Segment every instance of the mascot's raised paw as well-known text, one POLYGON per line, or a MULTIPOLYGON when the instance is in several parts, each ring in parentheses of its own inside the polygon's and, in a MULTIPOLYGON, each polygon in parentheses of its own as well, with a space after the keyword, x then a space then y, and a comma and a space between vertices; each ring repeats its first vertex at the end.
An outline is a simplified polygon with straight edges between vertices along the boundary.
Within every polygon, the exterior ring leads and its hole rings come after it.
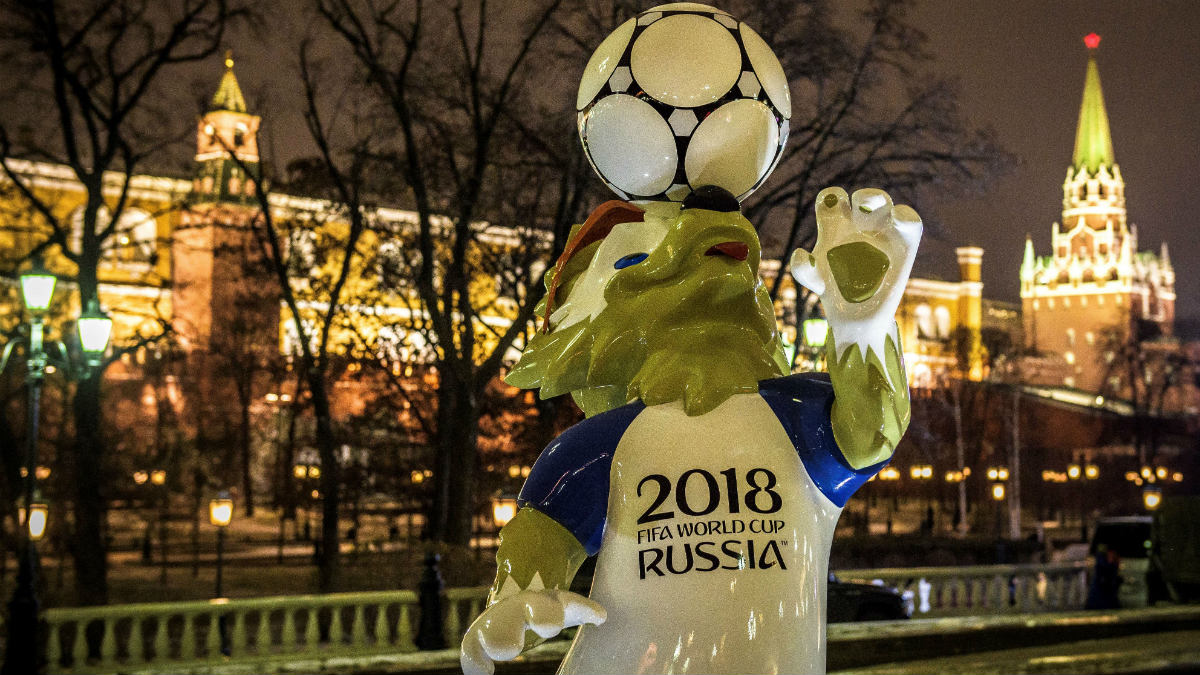
POLYGON ((910 273, 922 232, 922 223, 916 212, 908 206, 894 206, 884 190, 862 189, 849 196, 842 188, 832 187, 818 194, 815 208, 818 230, 817 244, 811 253, 798 249, 793 253, 790 269, 796 280, 819 296, 833 333, 839 356, 854 343, 865 353, 884 354, 886 337, 892 332, 894 316, 910 273))
POLYGON ((464 675, 491 675, 495 670, 494 661, 507 661, 515 658, 526 649, 526 631, 531 631, 541 638, 554 637, 566 628, 587 624, 600 625, 606 618, 606 610, 593 600, 572 592, 551 589, 547 590, 524 590, 497 602, 486 609, 469 627, 462 643, 460 660, 464 675))
POLYGON ((798 249, 792 256, 790 270, 797 281, 819 295, 833 335, 827 346, 829 371, 838 395, 831 414, 835 437, 850 464, 858 469, 890 458, 908 423, 910 410, 902 352, 894 318, 911 270, 923 228, 918 214, 908 206, 894 206, 887 193, 877 189, 860 189, 850 196, 840 188, 827 188, 817 195, 816 211, 818 238, 812 253, 798 249))

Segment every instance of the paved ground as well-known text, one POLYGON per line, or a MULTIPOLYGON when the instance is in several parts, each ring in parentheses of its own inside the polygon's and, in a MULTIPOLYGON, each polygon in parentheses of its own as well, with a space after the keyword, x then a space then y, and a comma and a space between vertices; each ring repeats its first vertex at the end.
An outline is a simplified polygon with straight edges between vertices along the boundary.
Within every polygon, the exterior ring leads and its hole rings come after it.
MULTIPOLYGON (((883 664, 860 668, 830 671, 830 675, 1009 675, 1027 674, 1170 675, 1200 672, 1200 628, 1193 630, 1172 631, 1065 643, 1036 647, 979 652, 970 654, 883 664)), ((456 650, 422 653, 420 662, 407 658, 391 663, 380 662, 376 668, 354 671, 359 674, 390 675, 401 673, 451 674, 459 672, 456 650)), ((528 675, 553 672, 567 647, 565 641, 544 645, 518 661, 498 664, 497 675, 528 675)))
MULTIPOLYGON (((1200 672, 1200 630, 1149 634, 1099 640, 1090 640, 1042 647, 984 652, 966 655, 912 661, 847 670, 831 671, 830 675, 1011 675, 1025 674, 1171 675, 1200 672)), ((382 675, 400 672, 442 674, 458 673, 457 656, 455 650, 427 653, 425 663, 381 664, 379 670, 357 671, 382 675)), ((497 675, 527 675, 552 672, 557 664, 544 658, 498 665, 497 675)), ((564 652, 564 646, 548 645, 542 648, 546 656, 564 652)))
POLYGON ((876 666, 835 672, 839 675, 979 674, 984 675, 1039 673, 1082 673, 1138 675, 1152 673, 1200 673, 1200 630, 1137 635, 1099 640, 1091 640, 1031 648, 1004 650, 876 666))

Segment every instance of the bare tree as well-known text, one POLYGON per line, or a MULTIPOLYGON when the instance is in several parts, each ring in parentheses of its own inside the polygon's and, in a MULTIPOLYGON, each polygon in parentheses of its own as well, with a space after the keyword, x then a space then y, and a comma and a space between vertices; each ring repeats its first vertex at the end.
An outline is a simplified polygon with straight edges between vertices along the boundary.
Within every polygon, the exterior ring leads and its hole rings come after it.
MULTIPOLYGON (((82 307, 97 298, 98 271, 105 248, 111 242, 131 198, 131 184, 136 171, 147 160, 176 140, 163 123, 170 98, 162 95, 162 84, 182 65, 208 58, 218 49, 228 23, 245 13, 239 4, 226 0, 177 0, 149 3, 138 0, 105 0, 25 2, 14 0, 0 4, 0 52, 9 73, 21 73, 20 80, 7 84, 6 97, 48 112, 28 126, 13 129, 8 121, 0 121, 0 159, 5 175, 40 219, 40 238, 29 253, 52 251, 74 264, 82 307), (70 222, 44 199, 28 177, 16 172, 11 160, 17 157, 65 165, 87 193, 77 224, 70 222)), ((100 386, 102 371, 98 369, 79 382, 74 398, 76 488, 74 496, 75 535, 73 541, 78 599, 85 604, 103 604, 107 598, 107 566, 102 536, 106 507, 99 480, 105 459, 101 428, 100 386)))
POLYGON ((1098 338, 1100 366, 1106 375, 1100 392, 1108 398, 1127 401, 1132 409, 1131 434, 1138 463, 1140 467, 1157 460, 1163 429, 1162 421, 1166 413, 1172 412, 1172 396, 1177 394, 1187 385, 1192 365, 1176 339, 1161 335, 1158 325, 1148 321, 1127 319, 1099 330, 1098 338))
POLYGON ((346 55, 355 66, 354 76, 371 102, 379 129, 395 140, 386 158, 416 216, 413 226, 398 236, 407 244, 393 260, 403 287, 390 289, 411 302, 410 318, 397 324, 404 332, 422 335, 437 387, 436 405, 424 421, 436 450, 433 500, 427 534, 436 540, 461 544, 469 540, 476 501, 480 399, 514 347, 521 345, 542 294, 540 272, 559 249, 570 224, 579 219, 590 182, 573 138, 571 112, 539 98, 538 80, 556 74, 547 45, 553 18, 561 9, 561 0, 548 0, 516 10, 512 5, 492 6, 484 0, 455 2, 448 7, 420 1, 382 5, 354 0, 317 0, 317 15, 338 36, 334 59, 346 55))

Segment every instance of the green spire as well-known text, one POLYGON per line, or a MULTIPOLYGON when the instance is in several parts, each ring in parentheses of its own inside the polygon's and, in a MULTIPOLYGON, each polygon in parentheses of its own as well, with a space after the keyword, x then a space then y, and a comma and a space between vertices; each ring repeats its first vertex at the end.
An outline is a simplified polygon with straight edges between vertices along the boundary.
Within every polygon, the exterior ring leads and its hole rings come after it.
POLYGON ((1096 172, 1101 165, 1113 165, 1115 161, 1108 119, 1104 102, 1098 69, 1094 55, 1095 47, 1099 42, 1098 35, 1094 42, 1089 42, 1089 58, 1073 156, 1073 166, 1077 169, 1085 166, 1091 174, 1096 172))
POLYGON ((211 102, 211 110, 225 110, 242 113, 247 111, 244 97, 233 71, 234 62, 232 56, 232 51, 226 51, 224 64, 226 69, 219 86, 211 102))
POLYGON ((1029 234, 1027 234, 1022 264, 1020 270, 1022 280, 1033 280, 1036 270, 1036 262, 1033 244, 1029 234))

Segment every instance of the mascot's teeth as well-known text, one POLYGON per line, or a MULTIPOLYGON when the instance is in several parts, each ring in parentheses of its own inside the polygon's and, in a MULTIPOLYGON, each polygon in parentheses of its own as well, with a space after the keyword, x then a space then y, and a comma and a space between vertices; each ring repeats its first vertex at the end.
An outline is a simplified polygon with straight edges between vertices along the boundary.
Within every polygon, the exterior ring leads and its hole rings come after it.
POLYGON ((739 261, 745 261, 748 255, 748 245, 740 242, 724 242, 710 247, 705 253, 706 256, 724 255, 735 259, 739 261))

